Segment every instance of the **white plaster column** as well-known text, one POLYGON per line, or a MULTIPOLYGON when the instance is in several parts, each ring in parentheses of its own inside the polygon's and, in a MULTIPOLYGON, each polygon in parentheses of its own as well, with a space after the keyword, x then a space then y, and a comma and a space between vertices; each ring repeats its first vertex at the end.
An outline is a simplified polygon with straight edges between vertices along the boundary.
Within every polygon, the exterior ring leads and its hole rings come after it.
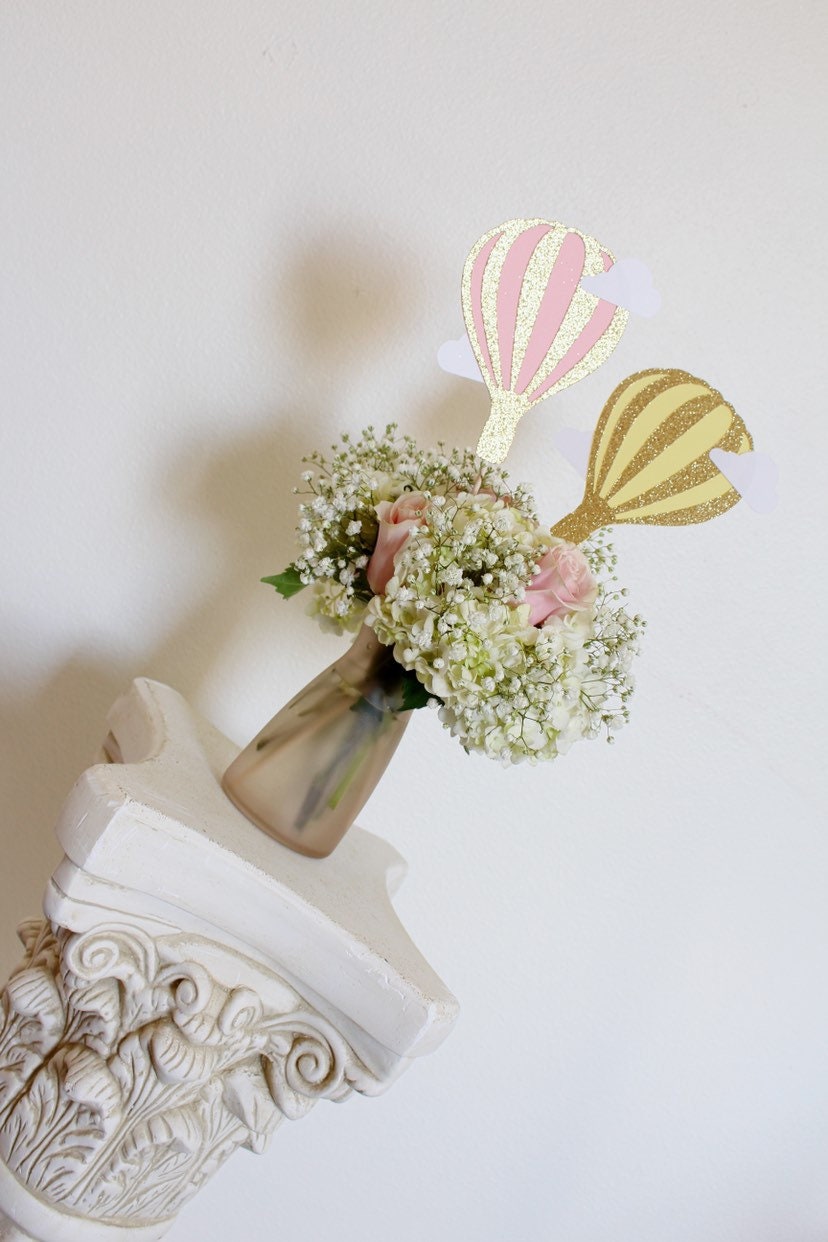
POLYGON ((281 1120, 301 1118, 318 1099, 343 1100, 354 1090, 367 1095, 381 1093, 417 1057, 437 1048, 455 1021, 458 1004, 408 938, 389 899, 404 873, 404 861, 387 843, 355 827, 330 858, 315 861, 290 852, 251 825, 223 796, 218 780, 237 749, 165 685, 139 679, 111 710, 102 762, 86 771, 73 788, 56 827, 65 856, 47 885, 44 914, 19 928, 25 956, 3 991, 0 1012, 0 1239, 45 1242, 149 1241, 163 1236, 181 1207, 237 1147, 261 1153, 281 1120))

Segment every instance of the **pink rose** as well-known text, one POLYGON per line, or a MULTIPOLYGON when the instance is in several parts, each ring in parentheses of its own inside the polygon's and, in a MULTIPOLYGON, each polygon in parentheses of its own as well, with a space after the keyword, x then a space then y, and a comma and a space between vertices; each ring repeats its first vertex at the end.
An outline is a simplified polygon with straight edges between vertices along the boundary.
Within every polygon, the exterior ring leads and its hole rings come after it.
POLYGON ((562 542, 552 547, 539 562, 540 573, 533 578, 531 586, 526 588, 524 602, 530 605, 529 623, 538 626, 550 616, 564 616, 572 612, 585 610, 593 604, 597 595, 597 586, 585 556, 577 546, 566 542, 562 542))
POLYGON ((376 511, 380 520, 378 533, 374 551, 368 563, 366 572, 369 585, 376 594, 383 593, 389 580, 393 576, 395 557, 407 541, 412 531, 424 522, 429 500, 418 492, 405 492, 393 502, 383 500, 377 504, 376 511))

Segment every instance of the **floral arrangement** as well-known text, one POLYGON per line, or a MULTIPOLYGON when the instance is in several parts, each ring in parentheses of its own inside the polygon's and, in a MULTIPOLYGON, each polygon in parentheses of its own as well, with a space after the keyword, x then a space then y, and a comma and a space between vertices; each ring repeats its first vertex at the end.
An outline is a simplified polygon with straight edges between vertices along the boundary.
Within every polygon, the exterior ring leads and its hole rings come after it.
POLYGON ((557 537, 540 524, 530 492, 522 484, 511 489, 506 473, 467 450, 421 449, 391 423, 380 436, 370 426, 353 442, 346 434, 329 459, 317 452, 307 456, 298 521, 299 556, 285 572, 264 579, 287 598, 306 587, 313 588, 309 610, 324 627, 338 631, 370 627, 404 671, 402 709, 431 705, 465 748, 507 762, 551 760, 578 739, 612 735, 628 718, 633 682, 631 667, 645 622, 624 608, 625 591, 615 588, 615 554, 601 531, 579 546, 557 537))
POLYGON ((754 444, 746 425, 720 392, 684 369, 657 367, 632 373, 608 396, 593 430, 581 503, 549 528, 540 521, 529 489, 511 485, 501 466, 520 420, 539 402, 596 370, 616 347, 637 298, 633 276, 643 265, 616 260, 595 238, 555 221, 516 218, 484 234, 467 255, 461 289, 466 338, 443 345, 437 358, 446 370, 485 382, 492 407, 475 450, 424 449, 390 424, 380 435, 371 428, 305 460, 298 526, 299 553, 288 569, 265 580, 286 597, 308 589, 311 612, 326 629, 359 631, 351 649, 287 703, 234 760, 221 780, 226 793, 246 816, 288 847, 317 858, 329 854, 358 814, 390 759, 413 709, 430 705, 464 748, 510 764, 554 759, 581 738, 612 737, 629 716, 633 662, 646 623, 628 610, 614 573, 616 558, 605 532, 616 524, 665 527, 705 522, 729 510, 741 497, 730 476, 742 477, 754 444))

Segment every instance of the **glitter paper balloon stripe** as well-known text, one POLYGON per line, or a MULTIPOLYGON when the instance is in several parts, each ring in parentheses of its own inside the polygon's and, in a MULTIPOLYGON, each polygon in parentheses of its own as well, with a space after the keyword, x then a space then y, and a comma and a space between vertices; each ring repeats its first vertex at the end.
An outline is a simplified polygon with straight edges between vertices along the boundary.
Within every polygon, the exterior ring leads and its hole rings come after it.
POLYGON ((728 510, 741 496, 708 456, 715 447, 738 455, 752 450, 752 440, 742 420, 718 391, 685 371, 655 369, 631 375, 618 386, 604 407, 593 437, 584 497, 577 509, 552 528, 555 535, 578 543, 603 526, 620 523, 675 525, 700 523, 728 510))
POLYGON ((492 463, 504 460, 520 417, 541 399, 581 379, 604 361, 620 338, 627 321, 627 311, 584 290, 580 284, 582 277, 601 274, 611 268, 615 258, 592 237, 556 222, 540 220, 512 220, 487 233, 475 244, 465 264, 462 293, 464 316, 475 356, 492 398, 492 412, 478 444, 478 454, 492 463))

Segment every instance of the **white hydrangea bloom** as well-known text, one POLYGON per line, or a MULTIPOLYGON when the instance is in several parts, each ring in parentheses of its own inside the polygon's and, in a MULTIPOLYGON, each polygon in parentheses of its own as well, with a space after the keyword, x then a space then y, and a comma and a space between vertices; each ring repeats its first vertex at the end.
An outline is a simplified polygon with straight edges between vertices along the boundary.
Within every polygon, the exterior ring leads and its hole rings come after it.
MULTIPOLYGON (((633 684, 625 674, 637 647, 641 622, 609 604, 606 593, 600 593, 593 608, 550 619, 541 627, 529 624, 529 605, 520 603, 523 588, 532 582, 536 566, 553 541, 538 525, 531 509, 488 495, 460 494, 430 512, 427 524, 414 530, 395 561, 395 573, 383 594, 372 598, 366 616, 381 641, 393 646, 396 660, 414 672, 429 692, 441 701, 440 719, 465 747, 507 762, 547 760, 565 752, 577 740, 620 727, 633 684)), ((592 553, 604 565, 609 554, 600 544, 592 553)))
POLYGON ((529 623, 530 605, 522 602, 539 570, 539 562, 557 541, 539 524, 531 496, 524 487, 508 488, 506 475, 466 450, 420 450, 409 437, 397 437, 392 424, 380 437, 369 427, 353 444, 346 436, 330 460, 318 453, 309 456, 297 531, 300 550, 294 567, 302 583, 314 587, 309 611, 328 629, 353 631, 369 623, 402 666, 413 671, 437 704, 442 723, 466 748, 506 762, 547 760, 566 752, 577 739, 612 735, 627 717, 634 682, 630 670, 644 623, 624 610, 620 594, 608 585, 616 558, 601 536, 583 547, 600 587, 593 605, 536 626, 529 623), (406 491, 422 495, 428 502, 423 523, 413 529, 393 558, 393 574, 381 595, 372 593, 366 575, 379 531, 378 505, 397 501, 406 491))

